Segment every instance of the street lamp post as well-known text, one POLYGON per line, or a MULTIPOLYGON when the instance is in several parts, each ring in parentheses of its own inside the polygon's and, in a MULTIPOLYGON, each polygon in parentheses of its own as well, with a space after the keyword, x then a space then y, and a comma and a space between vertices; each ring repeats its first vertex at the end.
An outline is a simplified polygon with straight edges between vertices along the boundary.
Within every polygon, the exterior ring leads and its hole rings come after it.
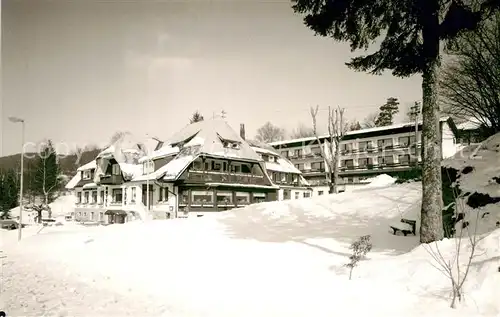
POLYGON ((19 213, 18 236, 18 240, 20 241, 22 237, 22 224, 23 202, 23 189, 24 161, 24 141, 25 125, 25 120, 17 117, 9 117, 9 121, 13 123, 21 123, 22 125, 21 140, 21 162, 20 183, 19 206, 19 213))

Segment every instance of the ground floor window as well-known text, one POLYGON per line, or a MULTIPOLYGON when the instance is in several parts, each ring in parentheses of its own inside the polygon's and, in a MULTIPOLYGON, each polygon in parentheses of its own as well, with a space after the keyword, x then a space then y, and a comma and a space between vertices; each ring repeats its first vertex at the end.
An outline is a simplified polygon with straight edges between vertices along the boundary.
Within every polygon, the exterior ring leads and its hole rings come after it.
POLYGON ((121 203, 123 198, 122 195, 123 195, 121 187, 117 189, 113 189, 112 192, 113 202, 116 203, 121 203))
POLYGON ((182 192, 180 196, 180 204, 182 204, 187 205, 189 202, 189 192, 190 191, 186 190, 182 192))
POLYGON ((212 191, 197 191, 193 190, 191 193, 191 201, 192 201, 191 205, 202 205, 204 206, 213 205, 214 201, 214 196, 212 191))
POLYGON ((228 192, 220 191, 221 192, 217 192, 217 205, 220 206, 233 205, 233 194, 232 192, 228 192))
POLYGON ((254 193, 253 195, 254 199, 254 203, 256 203, 265 202, 266 200, 266 193, 254 193))
POLYGON ((323 195, 324 193, 324 191, 318 191, 318 195, 323 195))
POLYGON ((303 194, 304 198, 309 198, 310 196, 310 192, 304 192, 303 194))
POLYGON ((300 193, 299 192, 295 192, 295 199, 299 199, 300 197, 300 193))
POLYGON ((241 206, 242 205, 248 205, 250 202, 250 193, 246 192, 236 192, 236 201, 237 205, 241 206))

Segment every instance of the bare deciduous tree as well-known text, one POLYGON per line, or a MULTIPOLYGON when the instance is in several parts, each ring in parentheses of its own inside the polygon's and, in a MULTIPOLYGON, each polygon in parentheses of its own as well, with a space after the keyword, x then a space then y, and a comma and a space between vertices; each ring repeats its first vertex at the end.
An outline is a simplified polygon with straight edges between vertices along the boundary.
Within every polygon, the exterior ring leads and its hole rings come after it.
POLYGON ((456 209, 457 221, 455 225, 459 227, 455 232, 455 252, 450 257, 442 253, 437 242, 423 245, 432 258, 431 264, 449 279, 452 291, 451 308, 456 308, 456 303, 463 301, 463 287, 469 273, 473 259, 477 256, 477 248, 478 244, 484 237, 478 236, 478 224, 481 218, 480 211, 476 211, 471 212, 466 207, 464 201, 464 195, 457 195, 455 188, 453 192, 455 199, 454 205, 456 209), (472 224, 464 219, 470 219, 471 214, 474 219, 472 224), (464 242, 468 243, 467 250, 464 250, 464 242))
POLYGON ((311 137, 315 135, 313 129, 304 125, 305 124, 299 124, 299 126, 293 130, 290 136, 294 139, 309 137, 311 137))
POLYGON ((257 141, 267 143, 284 140, 285 134, 285 130, 279 127, 274 125, 270 122, 267 122, 257 130, 257 134, 255 138, 257 141))
POLYGON ((500 131, 500 96, 499 92, 500 82, 500 13, 496 13, 492 19, 483 24, 475 31, 463 34, 457 41, 457 45, 451 48, 449 52, 453 55, 454 59, 447 63, 444 68, 440 80, 440 92, 445 112, 457 118, 467 120, 474 118, 489 130, 489 135, 500 131))
POLYGON ((364 120, 363 119, 362 127, 365 128, 372 128, 376 126, 376 122, 379 115, 379 113, 377 112, 373 112, 366 116, 364 120))
POLYGON ((321 155, 328 167, 328 171, 325 170, 326 175, 329 186, 329 193, 337 193, 338 179, 338 163, 340 160, 340 143, 344 136, 349 126, 344 121, 344 108, 333 109, 329 106, 328 111, 329 111, 328 118, 328 137, 326 149, 325 151, 325 146, 322 146, 317 131, 317 114, 320 106, 316 106, 316 108, 311 107, 310 111, 313 123, 313 132, 317 142, 320 146, 321 151, 321 155))

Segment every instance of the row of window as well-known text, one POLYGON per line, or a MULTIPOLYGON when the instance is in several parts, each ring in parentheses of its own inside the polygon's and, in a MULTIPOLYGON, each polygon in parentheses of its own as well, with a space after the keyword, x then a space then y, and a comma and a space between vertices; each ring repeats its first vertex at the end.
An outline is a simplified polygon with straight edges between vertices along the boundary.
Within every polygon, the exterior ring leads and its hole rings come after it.
MULTIPOLYGON (((393 155, 390 155, 386 156, 381 156, 377 157, 377 164, 380 165, 390 165, 395 163, 393 155)), ((374 165, 373 159, 371 158, 359 158, 358 161, 358 167, 366 167, 370 165, 374 165)), ((403 155, 398 155, 398 163, 401 164, 409 164, 412 160, 410 155, 408 154, 401 154, 403 155)), ((341 160, 341 167, 354 167, 354 160, 352 159, 348 159, 344 160, 341 160)))
MULTIPOLYGON (((88 204, 103 204, 105 200, 105 196, 106 194, 105 190, 92 190, 94 191, 87 190, 89 191, 77 192, 77 203, 88 204)), ((127 191, 120 188, 116 188, 111 190, 111 195, 112 199, 111 203, 122 203, 123 201, 127 201, 127 191)), ((163 188, 158 188, 159 193, 158 198, 158 202, 163 202, 168 201, 169 197, 169 192, 167 187, 163 188)), ((132 203, 136 202, 137 192, 137 187, 131 187, 130 189, 131 201, 132 203)), ((156 191, 151 184, 150 186, 150 191, 151 195, 156 191)), ((146 189, 144 188, 142 193, 146 194, 146 189)))
MULTIPOLYGON (((312 162, 311 165, 310 163, 311 167, 310 169, 314 171, 324 171, 325 169, 325 162, 323 161, 321 162, 312 162)), ((305 166, 304 163, 298 163, 300 164, 295 164, 295 167, 300 170, 302 171, 305 170, 305 166)))
MULTIPOLYGON (((95 169, 90 169, 82 171, 81 172, 81 178, 84 180, 89 180, 94 178, 95 173, 95 169)), ((112 175, 121 175, 121 170, 119 164, 113 164, 112 167, 112 175)))
POLYGON ((299 175, 290 173, 278 172, 268 171, 268 173, 271 179, 274 183, 289 184, 298 184, 299 182, 299 175))
MULTIPOLYGON (((391 165, 395 163, 394 156, 392 155, 385 156, 377 156, 378 165, 391 165)), ((370 165, 374 165, 373 158, 366 157, 368 158, 358 158, 358 167, 365 167, 370 165)), ((410 154, 402 154, 398 156, 398 160, 399 164, 408 164, 413 161, 410 154)), ((313 171, 325 171, 325 162, 312 162, 310 170, 313 171)), ((340 167, 354 167, 354 159, 340 160, 340 167)), ((306 170, 304 163, 295 164, 296 168, 302 171, 306 170)))
MULTIPOLYGON (((299 148, 301 149, 285 150, 281 151, 281 155, 288 158, 293 157, 301 157, 305 154, 303 148, 299 148)), ((398 145, 403 147, 407 147, 417 142, 415 136, 404 136, 398 138, 398 145)), ((357 147, 358 151, 365 151, 368 149, 374 148, 373 141, 357 141, 357 147)), ((377 140, 377 147, 381 148, 393 146, 393 138, 383 139, 377 140)), ((355 143, 351 142, 347 143, 342 143, 340 146, 340 150, 344 152, 348 152, 353 150, 355 143)), ((321 150, 320 146, 314 146, 310 148, 311 150, 311 154, 315 156, 321 156, 321 150)))
MULTIPOLYGON (((233 191, 217 191, 216 196, 213 191, 191 190, 193 191, 185 191, 181 193, 180 198, 180 205, 187 205, 190 203, 191 206, 213 206, 216 202, 218 206, 242 206, 250 204, 250 192, 235 192, 233 196, 233 191)), ((260 202, 266 200, 266 193, 253 193, 254 202, 260 202)))
POLYGON ((192 170, 197 171, 204 171, 223 172, 238 173, 242 173, 247 174, 252 173, 251 167, 249 165, 240 163, 231 162, 231 163, 224 161, 219 161, 207 159, 206 161, 197 160, 193 162, 192 170))

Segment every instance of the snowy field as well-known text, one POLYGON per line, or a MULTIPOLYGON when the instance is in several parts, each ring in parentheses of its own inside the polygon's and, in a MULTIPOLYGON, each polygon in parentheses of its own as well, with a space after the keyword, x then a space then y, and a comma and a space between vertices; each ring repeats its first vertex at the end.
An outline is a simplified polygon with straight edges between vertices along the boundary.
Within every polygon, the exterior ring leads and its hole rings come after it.
MULTIPOLYGON (((400 220, 402 214, 414 212, 420 208, 421 184, 415 183, 380 187, 375 183, 371 186, 359 191, 293 201, 264 203, 207 217, 131 223, 104 227, 85 227, 73 224, 42 229, 32 226, 25 230, 25 239, 17 244, 15 231, 2 231, 2 254, 3 260, 1 307, 11 316, 212 316, 216 317, 237 316, 386 316, 498 316, 500 312, 500 274, 498 270, 500 255, 500 231, 497 230, 480 242, 481 254, 474 260, 465 289, 465 302, 456 310, 449 309, 451 288, 446 277, 433 267, 432 258, 423 247, 418 247, 418 236, 394 236, 389 231, 389 225, 400 220), (348 261, 350 243, 359 236, 371 234, 374 248, 354 271, 351 281, 344 266, 348 261)), ((456 247, 455 240, 445 240, 439 243, 441 252, 446 256, 451 255, 456 247)))

